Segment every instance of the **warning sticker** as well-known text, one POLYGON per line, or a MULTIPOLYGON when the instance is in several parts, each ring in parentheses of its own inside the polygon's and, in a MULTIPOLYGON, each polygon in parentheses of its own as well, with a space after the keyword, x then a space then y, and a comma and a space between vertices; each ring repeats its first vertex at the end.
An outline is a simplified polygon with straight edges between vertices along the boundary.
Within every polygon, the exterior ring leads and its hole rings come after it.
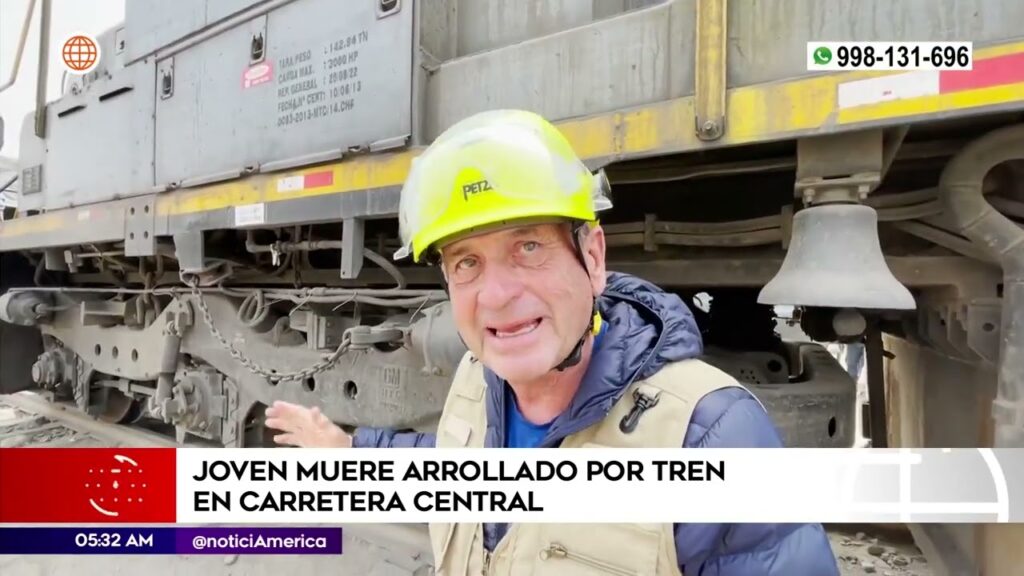
POLYGON ((300 175, 294 176, 279 178, 277 182, 277 192, 289 192, 301 190, 304 188, 304 177, 300 175))
POLYGON ((271 62, 267 62, 251 66, 244 71, 242 77, 242 81, 243 89, 251 88, 270 81, 273 77, 273 71, 271 62))
POLYGON ((235 208, 235 226, 239 227, 264 224, 266 220, 265 215, 265 203, 256 203, 258 204, 243 205, 235 208))
POLYGON ((940 92, 940 71, 915 71, 911 72, 842 83, 838 87, 837 103, 840 109, 937 94, 940 92))
POLYGON ((334 185, 334 176, 333 171, 323 171, 310 173, 279 178, 276 186, 277 192, 292 192, 304 190, 312 188, 317 188, 334 185))

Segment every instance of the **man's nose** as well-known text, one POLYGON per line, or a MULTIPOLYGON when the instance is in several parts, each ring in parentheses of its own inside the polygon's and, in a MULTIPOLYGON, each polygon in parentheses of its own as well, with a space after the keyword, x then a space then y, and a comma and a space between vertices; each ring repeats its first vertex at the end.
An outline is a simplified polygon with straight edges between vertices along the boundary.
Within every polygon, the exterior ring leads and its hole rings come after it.
POLYGON ((502 309, 518 296, 522 290, 522 285, 512 269, 506 266, 494 263, 485 267, 481 274, 478 296, 478 305, 483 308, 495 310, 502 309))

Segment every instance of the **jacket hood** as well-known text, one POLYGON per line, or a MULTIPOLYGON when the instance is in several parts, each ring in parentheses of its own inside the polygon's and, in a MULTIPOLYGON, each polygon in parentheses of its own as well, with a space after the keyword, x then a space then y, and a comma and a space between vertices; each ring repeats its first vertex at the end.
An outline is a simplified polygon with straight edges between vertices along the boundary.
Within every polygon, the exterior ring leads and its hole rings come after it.
MULTIPOLYGON (((702 355, 703 349, 702 340, 693 315, 681 299, 640 278, 615 272, 608 274, 606 289, 598 300, 598 308, 606 325, 599 349, 595 349, 580 387, 567 410, 554 421, 542 446, 552 446, 565 437, 603 418, 633 380, 648 378, 669 363, 702 355)), ((488 446, 502 446, 504 433, 504 382, 489 370, 484 370, 489 389, 488 446)))
POLYGON ((602 342, 602 356, 606 349, 605 344, 621 344, 620 360, 630 367, 635 367, 639 372, 637 378, 648 378, 662 368, 665 364, 699 356, 703 354, 703 345, 700 333, 693 315, 688 307, 677 295, 666 292, 646 280, 620 273, 610 273, 606 290, 598 302, 600 310, 605 320, 623 322, 623 331, 614 338, 615 331, 609 330, 606 340, 602 342))

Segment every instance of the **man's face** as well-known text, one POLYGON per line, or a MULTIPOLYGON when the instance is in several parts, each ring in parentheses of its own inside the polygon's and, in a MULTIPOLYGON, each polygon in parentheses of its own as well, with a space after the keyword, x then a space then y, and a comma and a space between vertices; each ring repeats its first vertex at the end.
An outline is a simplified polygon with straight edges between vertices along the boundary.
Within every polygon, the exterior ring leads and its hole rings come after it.
POLYGON ((540 224, 502 230, 458 240, 442 249, 442 259, 457 327, 467 346, 486 366, 505 379, 514 382, 528 382, 544 376, 570 353, 591 320, 593 297, 601 293, 605 286, 604 235, 599 226, 589 230, 581 242, 589 274, 584 270, 576 256, 568 224, 540 224))

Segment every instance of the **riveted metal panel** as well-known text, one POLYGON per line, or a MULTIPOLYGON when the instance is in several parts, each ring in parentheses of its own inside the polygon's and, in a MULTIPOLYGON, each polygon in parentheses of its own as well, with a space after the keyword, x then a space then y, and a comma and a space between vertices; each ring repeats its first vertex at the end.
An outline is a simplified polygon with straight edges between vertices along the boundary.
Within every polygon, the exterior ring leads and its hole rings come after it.
POLYGON ((411 132, 412 8, 406 2, 395 12, 382 17, 377 2, 335 2, 331 0, 301 0, 281 6, 174 55, 174 95, 157 100, 156 185, 175 183, 187 185, 237 177, 271 162, 274 169, 307 163, 312 156, 321 161, 336 158, 354 148, 367 148, 379 141, 406 137, 411 132), (253 65, 251 51, 254 35, 264 33, 265 58, 253 65))
POLYGON ((506 46, 590 24, 595 21, 616 16, 625 12, 661 3, 666 0, 456 0, 457 6, 453 12, 457 15, 456 30, 459 55, 468 55, 506 46))
POLYGON ((124 219, 125 223, 125 256, 151 256, 156 254, 155 205, 155 197, 151 195, 144 197, 134 198, 129 201, 125 211, 124 219))
POLYGON ((152 189, 153 149, 153 65, 150 61, 117 70, 92 82, 80 94, 71 94, 47 106, 47 121, 46 158, 42 176, 42 194, 25 195, 24 209, 52 209, 78 206, 146 193, 152 189))
MULTIPOLYGON (((483 110, 506 107, 530 109, 552 119, 582 116, 666 99, 671 96, 670 87, 686 83, 672 80, 679 74, 692 74, 693 65, 670 50, 683 47, 670 39, 675 33, 683 33, 685 22, 674 22, 670 17, 672 3, 663 3, 647 9, 634 11, 553 34, 536 37, 521 43, 446 62, 429 78, 427 85, 427 139, 432 139, 459 119, 483 110)), ((689 25, 692 31, 692 13, 689 25)))
POLYGON ((128 60, 134 60, 202 28, 206 24, 207 0, 181 0, 169 2, 165 0, 132 0, 125 3, 125 35, 128 60))
POLYGON ((206 0, 206 20, 207 24, 212 24, 231 15, 242 11, 256 5, 265 3, 268 0, 206 0))
POLYGON ((177 0, 170 2, 163 0, 131 0, 125 3, 125 32, 123 36, 126 42, 125 48, 128 60, 132 61, 202 31, 235 14, 268 2, 268 0, 177 0))

